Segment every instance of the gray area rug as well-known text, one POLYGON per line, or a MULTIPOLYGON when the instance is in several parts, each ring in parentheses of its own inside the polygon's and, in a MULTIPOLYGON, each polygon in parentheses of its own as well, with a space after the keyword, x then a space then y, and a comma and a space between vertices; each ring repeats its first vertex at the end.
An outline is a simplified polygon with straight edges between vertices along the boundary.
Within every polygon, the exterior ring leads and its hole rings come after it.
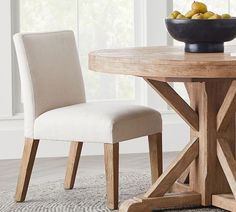
MULTIPOLYGON (((0 191, 0 212, 73 212, 109 212, 111 211, 105 207, 105 179, 104 175, 99 175, 97 176, 93 176, 82 178, 78 176, 74 190, 65 191, 63 188, 63 180, 36 185, 30 185, 26 201, 23 203, 15 203, 13 198, 14 196, 15 188, 4 191, 0 191)), ((120 173, 120 202, 142 193, 144 193, 150 185, 150 176, 148 175, 137 173, 130 173, 128 174, 120 173)), ((223 210, 212 208, 201 208, 203 209, 165 210, 166 211, 170 211, 199 212, 197 211, 206 212, 222 212, 223 210)))

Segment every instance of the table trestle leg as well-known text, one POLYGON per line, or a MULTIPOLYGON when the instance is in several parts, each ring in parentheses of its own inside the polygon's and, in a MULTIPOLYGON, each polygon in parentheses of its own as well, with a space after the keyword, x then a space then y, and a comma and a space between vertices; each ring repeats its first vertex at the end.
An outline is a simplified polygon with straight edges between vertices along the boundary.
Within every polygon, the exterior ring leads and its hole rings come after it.
POLYGON ((217 144, 217 156, 224 172, 228 182, 233 194, 234 198, 236 198, 236 161, 231 150, 229 145, 226 140, 220 139, 218 139, 217 144))
POLYGON ((155 208, 163 208, 182 207, 193 206, 197 205, 197 206, 201 205, 201 196, 199 193, 190 191, 190 187, 184 186, 181 187, 181 183, 176 182, 181 175, 189 166, 192 162, 198 155, 199 151, 199 142, 197 137, 194 141, 190 142, 178 156, 177 158, 161 176, 157 180, 143 196, 138 198, 134 198, 126 201, 122 204, 119 211, 122 212, 144 212, 142 211, 148 212, 155 208), (173 188, 180 193, 168 193, 169 191, 173 192, 173 188))
POLYGON ((178 179, 181 175, 189 166, 192 162, 198 155, 199 151, 199 147, 198 138, 193 140, 195 141, 190 142, 178 156, 177 158, 157 180, 146 193, 145 196, 146 198, 151 197, 159 197, 164 195, 178 179))
POLYGON ((184 184, 189 184, 189 179, 190 169, 190 165, 183 173, 178 180, 179 183, 184 184))
POLYGON ((166 208, 181 208, 199 206, 201 205, 201 196, 199 193, 193 192, 183 192, 181 193, 169 193, 162 197, 158 197, 146 198, 145 197, 135 198, 125 201, 120 207, 119 212, 151 212, 155 209, 166 208))
POLYGON ((231 211, 236 212, 236 174, 235 145, 235 120, 234 122, 236 107, 236 81, 232 80, 218 80, 186 84, 187 89, 191 100, 191 107, 180 97, 168 83, 144 78, 153 89, 162 96, 165 101, 180 115, 191 128, 191 137, 195 139, 187 145, 174 162, 169 167, 148 190, 143 196, 125 201, 120 207, 120 212, 151 212, 153 209, 186 207, 191 206, 208 206, 212 205, 224 209, 231 211), (217 186, 212 182, 217 182, 217 186), (190 178, 189 186, 187 183, 190 178), (189 166, 191 174, 189 175, 189 166))
POLYGON ((168 83, 144 78, 145 81, 162 97, 182 118, 193 130, 199 131, 199 117, 198 115, 189 105, 168 83))
POLYGON ((231 194, 220 194, 218 195, 212 195, 212 205, 216 207, 221 208, 228 211, 235 212, 236 212, 236 201, 233 195, 231 194))

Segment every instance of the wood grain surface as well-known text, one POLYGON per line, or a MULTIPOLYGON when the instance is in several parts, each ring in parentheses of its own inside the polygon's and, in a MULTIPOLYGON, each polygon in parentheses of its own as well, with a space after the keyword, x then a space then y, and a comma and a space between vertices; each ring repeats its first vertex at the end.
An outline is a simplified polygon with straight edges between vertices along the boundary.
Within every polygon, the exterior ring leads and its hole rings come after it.
POLYGON ((89 69, 95 71, 117 74, 134 75, 134 76, 149 77, 170 78, 169 81, 171 81, 171 78, 180 79, 179 81, 190 79, 215 78, 236 78, 236 46, 227 46, 224 53, 212 53, 208 54, 200 53, 185 53, 182 47, 162 46, 164 47, 142 47, 122 49, 118 49, 100 50, 89 53, 89 69))

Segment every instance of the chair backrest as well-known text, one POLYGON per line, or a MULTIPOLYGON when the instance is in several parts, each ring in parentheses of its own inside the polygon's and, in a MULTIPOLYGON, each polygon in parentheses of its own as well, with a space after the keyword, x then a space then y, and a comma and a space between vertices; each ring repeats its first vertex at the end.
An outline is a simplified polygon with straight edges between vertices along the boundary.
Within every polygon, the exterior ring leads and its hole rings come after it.
POLYGON ((19 33, 14 36, 14 40, 19 66, 22 92, 24 105, 25 121, 25 137, 33 138, 34 121, 41 114, 50 110, 62 107, 85 102, 86 101, 85 96, 84 86, 77 49, 73 31, 59 31, 61 32, 37 33, 31 33, 23 34, 19 33))

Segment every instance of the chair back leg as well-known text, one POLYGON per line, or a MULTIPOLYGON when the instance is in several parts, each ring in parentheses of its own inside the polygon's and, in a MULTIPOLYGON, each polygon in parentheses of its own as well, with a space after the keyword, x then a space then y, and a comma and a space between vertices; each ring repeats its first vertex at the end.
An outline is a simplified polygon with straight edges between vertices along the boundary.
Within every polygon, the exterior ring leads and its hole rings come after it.
POLYGON ((152 184, 154 184, 161 174, 162 174, 163 170, 162 145, 162 133, 156 133, 158 134, 150 135, 148 137, 149 142, 149 146, 150 164, 151 168, 152 184))
POLYGON ((118 209, 119 183, 119 143, 115 143, 117 144, 104 144, 104 155, 105 165, 106 181, 107 201, 107 203, 106 204, 108 208, 114 210, 118 209))
POLYGON ((71 189, 73 189, 75 181, 77 171, 79 162, 82 149, 83 143, 81 142, 71 142, 69 156, 68 160, 66 173, 64 183, 64 188, 68 190, 71 189))
POLYGON ((39 142, 39 140, 37 140, 26 138, 24 148, 23 155, 21 163, 20 171, 18 179, 15 197, 15 200, 18 202, 23 202, 25 199, 27 192, 30 179, 36 155, 39 142))

